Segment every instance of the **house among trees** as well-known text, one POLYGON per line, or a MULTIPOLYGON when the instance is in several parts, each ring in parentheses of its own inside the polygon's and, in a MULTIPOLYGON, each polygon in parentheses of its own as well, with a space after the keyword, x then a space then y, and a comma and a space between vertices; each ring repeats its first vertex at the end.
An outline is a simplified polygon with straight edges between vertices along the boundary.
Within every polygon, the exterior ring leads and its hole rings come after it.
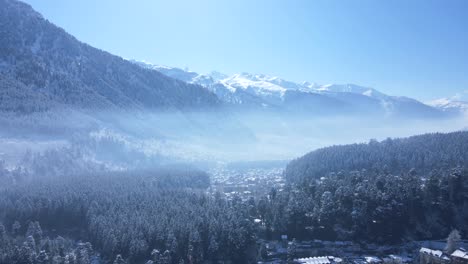
POLYGON ((366 263, 371 264, 378 264, 383 263, 383 260, 377 257, 373 256, 368 256, 364 257, 364 258, 366 262, 366 263))
POLYGON ((450 263, 450 257, 446 254, 440 250, 434 250, 427 248, 422 247, 419 252, 420 254, 420 263, 423 264, 441 264, 450 263))
POLYGON ((468 252, 464 249, 458 249, 454 251, 450 256, 452 263, 457 264, 468 264, 468 252))
POLYGON ((450 263, 450 257, 446 254, 440 250, 435 250, 428 248, 424 248, 424 247, 419 250, 419 260, 421 264, 437 264, 450 263))
POLYGON ((459 231, 455 229, 451 231, 447 239, 447 243, 444 251, 438 250, 434 250, 427 248, 422 247, 419 252, 420 252, 420 264, 442 264, 447 263, 464 264, 468 264, 468 254, 465 249, 459 248, 459 242, 461 241, 461 237, 459 231))

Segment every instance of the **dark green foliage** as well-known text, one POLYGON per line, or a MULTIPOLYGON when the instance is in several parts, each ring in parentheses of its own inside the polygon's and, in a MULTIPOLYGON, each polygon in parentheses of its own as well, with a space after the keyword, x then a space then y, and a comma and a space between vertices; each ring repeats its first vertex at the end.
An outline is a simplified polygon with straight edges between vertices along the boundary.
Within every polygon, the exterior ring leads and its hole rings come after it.
POLYGON ((402 139, 388 139, 381 142, 372 141, 367 144, 357 144, 325 148, 310 153, 290 163, 287 167, 285 174, 290 185, 285 191, 271 194, 265 206, 265 200, 260 201, 259 206, 262 210, 261 217, 267 216, 265 221, 273 232, 288 233, 291 237, 308 238, 367 240, 384 243, 412 239, 442 238, 453 228, 457 228, 463 233, 468 233, 468 173, 466 169, 468 162, 468 132, 455 132, 446 134, 429 134, 402 139))
MULTIPOLYGON (((78 246, 75 246, 75 242, 68 239, 65 239, 59 236, 54 239, 50 239, 46 237, 40 240, 35 240, 33 236, 25 236, 21 235, 11 236, 11 234, 6 233, 3 241, 0 247, 0 264, 64 264, 68 263, 81 264, 91 264, 91 257, 97 258, 93 253, 90 243, 78 243, 78 246)), ((31 229, 36 229, 39 224, 38 222, 32 222, 31 229)))
MULTIPOLYGON (((345 146, 344 149, 358 147, 357 154, 352 151, 344 155, 338 147, 325 150, 330 156, 324 162, 337 171, 321 169, 301 177, 289 178, 289 183, 281 189, 272 189, 267 196, 242 200, 238 195, 229 200, 223 199, 220 193, 208 194, 209 176, 205 173, 185 167, 146 170, 110 172, 84 162, 83 153, 73 148, 47 152, 25 158, 24 167, 13 171, 1 170, 0 187, 0 238, 0 263, 89 263, 100 252, 104 263, 201 263, 205 261, 231 261, 235 263, 247 263, 267 257, 265 246, 260 243, 257 251, 257 236, 267 239, 276 239, 282 234, 287 234, 289 238, 367 241, 387 243, 416 239, 443 238, 455 227, 463 234, 468 234, 468 173, 464 161, 468 149, 460 149, 467 134, 460 132, 443 135, 435 134, 396 140, 398 147, 382 148, 386 143, 372 142, 368 145, 345 146), (388 155, 407 157, 387 166, 384 161, 393 160, 378 151, 387 151, 388 155), (354 157, 353 155, 371 159, 349 159, 360 162, 341 161, 342 156, 354 157), (427 161, 434 161, 431 172, 424 168, 427 161), (361 150, 375 154, 371 156, 359 154, 361 150), (332 149, 339 154, 329 154, 332 149), (90 241, 92 245, 78 241, 90 241), (57 237, 58 233, 68 238, 57 237), (76 242, 71 245, 70 239, 76 242)), ((289 260, 293 259, 297 250, 295 241, 288 246, 289 260)), ((293 162, 288 168, 302 168, 293 162)), ((295 161, 304 164, 307 159, 295 161)))
MULTIPOLYGON (((249 214, 248 205, 240 201, 224 202, 206 195, 203 190, 190 187, 190 177, 180 173, 180 180, 177 173, 173 171, 160 178, 163 172, 145 173, 106 173, 94 175, 60 177, 56 176, 36 178, 18 185, 12 185, 0 193, 0 208, 4 222, 10 225, 15 221, 26 224, 32 219, 27 232, 32 240, 40 235, 36 220, 41 223, 44 230, 56 230, 60 233, 68 233, 75 229, 79 229, 98 251, 109 259, 114 259, 118 253, 133 263, 145 262, 150 257, 152 249, 162 249, 162 254, 153 253, 153 261, 159 260, 163 263, 178 263, 181 258, 185 261, 191 259, 197 263, 209 259, 219 259, 246 262, 248 249, 256 246, 253 219, 249 214)), ((86 262, 90 256, 84 249, 89 248, 84 244, 79 244, 74 253, 75 263, 86 262)), ((200 184, 199 178, 194 178, 195 187, 206 188, 206 183, 200 184)))
POLYGON ((434 170, 444 169, 446 170, 458 166, 466 166, 468 163, 468 132, 456 132, 444 134, 428 134, 399 139, 389 139, 379 142, 372 140, 366 144, 356 144, 328 147, 311 152, 289 163, 285 171, 285 177, 292 182, 299 182, 303 179, 308 178, 319 178, 332 172, 346 171, 375 170, 383 171, 394 174, 399 174, 407 172, 414 168, 421 175, 427 175, 434 170))
POLYGON ((460 168, 449 170, 434 171, 431 175, 421 176, 413 170, 406 174, 396 175, 383 172, 360 171, 339 173, 331 173, 319 180, 311 179, 277 194, 274 199, 269 199, 267 223, 271 223, 272 229, 280 233, 286 233, 293 237, 304 239, 314 238, 365 241, 372 241, 381 243, 396 242, 407 239, 439 239, 444 237, 451 229, 456 227, 464 233, 468 233, 468 171, 460 168))

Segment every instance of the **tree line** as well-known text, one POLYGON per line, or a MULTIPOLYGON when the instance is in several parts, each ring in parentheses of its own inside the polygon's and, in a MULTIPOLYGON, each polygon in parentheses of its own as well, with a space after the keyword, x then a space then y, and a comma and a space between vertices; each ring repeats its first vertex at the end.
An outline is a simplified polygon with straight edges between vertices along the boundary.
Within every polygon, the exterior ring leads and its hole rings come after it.
POLYGON ((274 188, 266 195, 256 198, 241 199, 239 195, 227 200, 222 193, 210 192, 210 178, 208 174, 188 167, 168 168, 148 167, 144 170, 130 170, 110 171, 98 164, 85 161, 90 154, 80 149, 63 149, 25 156, 22 167, 9 171, 0 164, 0 263, 91 263, 98 258, 101 263, 214 263, 218 261, 230 261, 234 263, 252 263, 268 256, 260 239, 277 239, 284 234, 299 240, 346 240, 384 244, 413 240, 443 238, 453 229, 458 229, 463 237, 468 231, 468 170, 464 161, 467 151, 459 147, 466 145, 467 131, 448 134, 432 134, 404 139, 388 140, 361 145, 338 146, 318 151, 329 168, 316 167, 318 154, 312 153, 289 164, 285 172, 288 182, 283 188, 274 188))
POLYGON ((285 178, 291 182, 299 182, 303 179, 308 178, 319 178, 331 172, 348 171, 352 171, 365 169, 370 170, 386 170, 391 173, 396 174, 405 173, 412 169, 416 169, 422 176, 429 174, 434 170, 449 169, 458 166, 466 166, 468 163, 468 131, 461 131, 450 133, 437 133, 414 136, 406 138, 401 138, 393 139, 389 138, 380 142, 373 140, 367 143, 333 146, 320 149, 311 152, 290 162, 285 171, 285 178))

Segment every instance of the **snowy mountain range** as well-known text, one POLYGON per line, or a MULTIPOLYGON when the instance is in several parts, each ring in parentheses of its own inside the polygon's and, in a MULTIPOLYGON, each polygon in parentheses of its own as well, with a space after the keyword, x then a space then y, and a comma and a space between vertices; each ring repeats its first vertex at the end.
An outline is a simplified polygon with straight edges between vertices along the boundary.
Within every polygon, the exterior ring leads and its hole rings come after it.
POLYGON ((434 100, 427 103, 427 104, 439 109, 445 112, 454 113, 461 113, 468 114, 468 102, 450 98, 442 98, 440 99, 434 100))
POLYGON ((466 111, 466 103, 438 101, 429 105, 410 98, 386 95, 372 88, 351 84, 336 84, 322 85, 308 82, 298 83, 263 74, 244 73, 228 75, 217 72, 202 74, 173 67, 160 66, 143 62, 125 60, 81 42, 60 28, 49 22, 27 4, 14 0, 0 0, 0 24, 4 25, 0 33, 0 111, 29 113, 44 111, 58 106, 63 107, 83 109, 161 109, 184 110, 219 109, 223 107, 235 111, 257 110, 309 116, 344 115, 356 115, 360 117, 431 118, 452 116, 466 111))
POLYGON ((351 84, 332 84, 322 85, 308 82, 298 83, 282 79, 278 77, 261 74, 240 73, 229 76, 218 72, 212 72, 208 74, 202 74, 174 67, 161 66, 139 61, 131 60, 142 67, 160 72, 170 77, 189 83, 200 85, 213 92, 224 102, 234 108, 243 110, 251 108, 258 109, 301 112, 308 115, 339 114, 366 114, 366 116, 374 116, 420 118, 439 118, 458 114, 464 111, 467 104, 460 103, 447 105, 441 104, 425 104, 414 99, 400 96, 390 96, 372 88, 351 84))

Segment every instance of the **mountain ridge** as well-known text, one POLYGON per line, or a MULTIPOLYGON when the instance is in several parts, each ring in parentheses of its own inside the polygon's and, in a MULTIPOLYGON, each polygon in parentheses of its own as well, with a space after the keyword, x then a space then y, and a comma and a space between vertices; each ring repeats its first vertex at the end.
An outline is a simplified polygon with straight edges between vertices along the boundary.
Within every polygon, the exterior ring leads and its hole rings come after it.
POLYGON ((218 109, 226 106, 233 111, 258 110, 309 116, 349 115, 398 118, 434 118, 449 117, 459 114, 454 111, 446 111, 441 107, 427 105, 411 98, 386 95, 373 88, 350 84, 335 84, 321 85, 309 82, 297 83, 274 76, 259 74, 241 73, 229 76, 218 72, 203 74, 181 69, 124 59, 81 42, 61 28, 51 23, 29 5, 16 0, 0 0, 0 85, 2 89, 0 100, 0 110, 27 113, 41 111, 57 107, 67 107, 96 110, 119 109, 195 110, 218 109))
MULTIPOLYGON (((215 95, 198 85, 189 84, 166 76, 160 73, 143 69, 119 57, 81 42, 61 28, 45 19, 29 5, 15 0, 0 0, 0 72, 2 87, 7 91, 0 99, 2 106, 13 100, 19 106, 15 110, 29 112, 61 106, 70 106, 75 108, 106 109, 195 109, 217 107, 221 104, 215 95), (40 100, 25 100, 25 98, 36 98, 39 93, 40 100), (6 82, 15 84, 6 86, 6 82)), ((13 109, 0 107, 4 111, 13 109)))
POLYGON ((259 109, 281 109, 285 111, 303 112, 307 114, 363 114, 390 117, 441 118, 456 114, 423 103, 415 99, 403 96, 391 96, 383 93, 373 88, 351 84, 331 84, 321 85, 309 82, 297 83, 273 76, 262 74, 238 73, 231 76, 216 72, 215 78, 210 74, 199 74, 195 72, 175 67, 161 66, 141 61, 129 60, 142 67, 160 72, 168 76, 190 83, 198 84, 215 93, 221 100, 235 108, 246 105, 259 109))
POLYGON ((468 114, 468 102, 454 98, 439 98, 441 99, 434 100, 427 103, 427 104, 442 110, 442 111, 446 112, 455 113, 468 114))

